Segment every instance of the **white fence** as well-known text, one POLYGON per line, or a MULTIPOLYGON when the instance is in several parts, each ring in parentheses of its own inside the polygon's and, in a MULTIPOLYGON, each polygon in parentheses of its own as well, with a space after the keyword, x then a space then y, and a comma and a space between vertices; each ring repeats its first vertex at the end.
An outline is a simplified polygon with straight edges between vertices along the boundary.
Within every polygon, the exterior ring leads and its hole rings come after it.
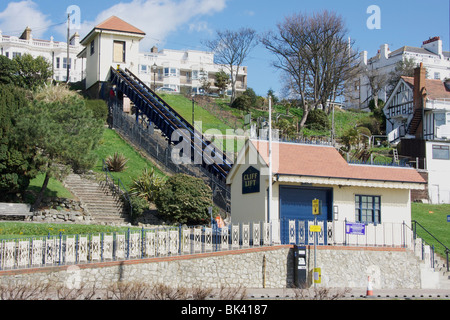
POLYGON ((121 260, 138 259, 203 253, 282 244, 312 245, 317 234, 317 245, 372 246, 411 247, 414 232, 405 224, 386 223, 375 225, 365 225, 362 231, 349 230, 349 223, 337 221, 330 222, 322 221, 317 224, 321 226, 321 231, 316 233, 311 231, 310 227, 315 221, 293 220, 285 221, 232 224, 224 228, 211 227, 207 226, 189 227, 184 226, 148 229, 132 230, 121 232, 80 235, 63 235, 4 240, 0 240, 0 270, 28 268, 121 260))

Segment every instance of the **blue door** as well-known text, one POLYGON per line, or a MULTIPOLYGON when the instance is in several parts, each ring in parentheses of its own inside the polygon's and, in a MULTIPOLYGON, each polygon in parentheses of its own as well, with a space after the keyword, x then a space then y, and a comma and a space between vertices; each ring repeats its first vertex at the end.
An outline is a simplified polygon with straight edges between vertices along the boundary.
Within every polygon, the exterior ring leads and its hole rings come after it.
MULTIPOLYGON (((289 229, 289 220, 296 220, 296 229, 298 229, 298 221, 305 221, 305 225, 307 226, 307 221, 314 220, 315 217, 312 212, 312 200, 317 199, 321 201, 322 214, 317 216, 318 221, 326 221, 331 220, 332 214, 332 189, 326 188, 300 187, 290 186, 280 186, 279 193, 281 229, 281 239, 282 243, 289 243, 290 230, 289 229)), ((298 241, 299 235, 295 235, 298 241)), ((307 237, 308 232, 306 232, 305 237, 307 237)))

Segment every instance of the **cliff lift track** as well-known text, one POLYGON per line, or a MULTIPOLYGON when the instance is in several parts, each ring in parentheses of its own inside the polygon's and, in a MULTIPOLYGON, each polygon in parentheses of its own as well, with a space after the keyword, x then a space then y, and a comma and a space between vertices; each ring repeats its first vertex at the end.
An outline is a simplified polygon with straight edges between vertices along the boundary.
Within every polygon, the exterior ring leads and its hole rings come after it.
POLYGON ((135 104, 138 113, 145 114, 161 131, 171 142, 172 133, 177 130, 180 135, 190 143, 191 149, 191 160, 196 159, 195 155, 201 157, 203 167, 224 181, 232 167, 232 163, 228 160, 226 154, 212 143, 204 138, 202 133, 197 130, 151 89, 129 70, 116 69, 111 66, 111 71, 110 82, 116 85, 118 90, 122 92, 135 104), (215 161, 219 156, 222 161, 215 161), (206 148, 210 149, 206 152, 204 152, 206 148), (185 131, 189 132, 188 136, 185 131), (201 144, 197 141, 201 141, 201 144))

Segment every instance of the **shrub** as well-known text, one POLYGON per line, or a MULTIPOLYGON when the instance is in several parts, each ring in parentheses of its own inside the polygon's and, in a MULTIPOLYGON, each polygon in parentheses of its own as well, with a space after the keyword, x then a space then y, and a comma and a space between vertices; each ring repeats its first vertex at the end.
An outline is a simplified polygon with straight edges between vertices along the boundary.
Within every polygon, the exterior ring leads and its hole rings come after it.
POLYGON ((149 209, 149 204, 146 199, 143 198, 135 195, 130 195, 130 201, 132 208, 131 217, 134 219, 142 215, 145 211, 149 209))
POLYGON ((92 100, 90 99, 86 99, 85 101, 86 107, 92 111, 94 118, 101 120, 104 122, 106 122, 108 115, 108 107, 105 101, 100 99, 96 99, 92 100))
POLYGON ((165 183, 163 179, 156 174, 154 168, 145 168, 142 173, 138 178, 133 180, 133 184, 130 189, 130 193, 146 200, 149 202, 154 202, 157 195, 160 190, 165 183))
POLYGON ((109 170, 115 172, 120 172, 126 169, 126 164, 129 160, 122 154, 118 154, 118 152, 115 152, 113 156, 108 156, 105 161, 106 164, 109 170))
POLYGON ((328 117, 326 113, 322 110, 318 109, 314 109, 309 112, 305 125, 309 128, 313 130, 322 130, 320 131, 328 130, 330 129, 330 125, 328 117))
POLYGON ((204 183, 202 179, 182 174, 176 174, 168 179, 156 197, 155 202, 159 214, 165 219, 173 223, 194 224, 204 223, 208 218, 208 207, 213 206, 212 199, 212 190, 204 183))
POLYGON ((243 112, 248 112, 252 106, 252 99, 248 95, 244 95, 242 94, 235 99, 231 105, 231 107, 237 109, 245 111, 243 112))

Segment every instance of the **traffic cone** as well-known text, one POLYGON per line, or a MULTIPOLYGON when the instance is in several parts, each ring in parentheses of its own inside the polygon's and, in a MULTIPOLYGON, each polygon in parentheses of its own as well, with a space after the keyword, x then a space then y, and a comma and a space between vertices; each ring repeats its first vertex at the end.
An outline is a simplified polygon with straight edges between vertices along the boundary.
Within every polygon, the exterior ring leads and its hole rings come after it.
POLYGON ((373 292, 372 283, 369 275, 368 280, 368 284, 367 289, 366 296, 373 296, 373 292))

